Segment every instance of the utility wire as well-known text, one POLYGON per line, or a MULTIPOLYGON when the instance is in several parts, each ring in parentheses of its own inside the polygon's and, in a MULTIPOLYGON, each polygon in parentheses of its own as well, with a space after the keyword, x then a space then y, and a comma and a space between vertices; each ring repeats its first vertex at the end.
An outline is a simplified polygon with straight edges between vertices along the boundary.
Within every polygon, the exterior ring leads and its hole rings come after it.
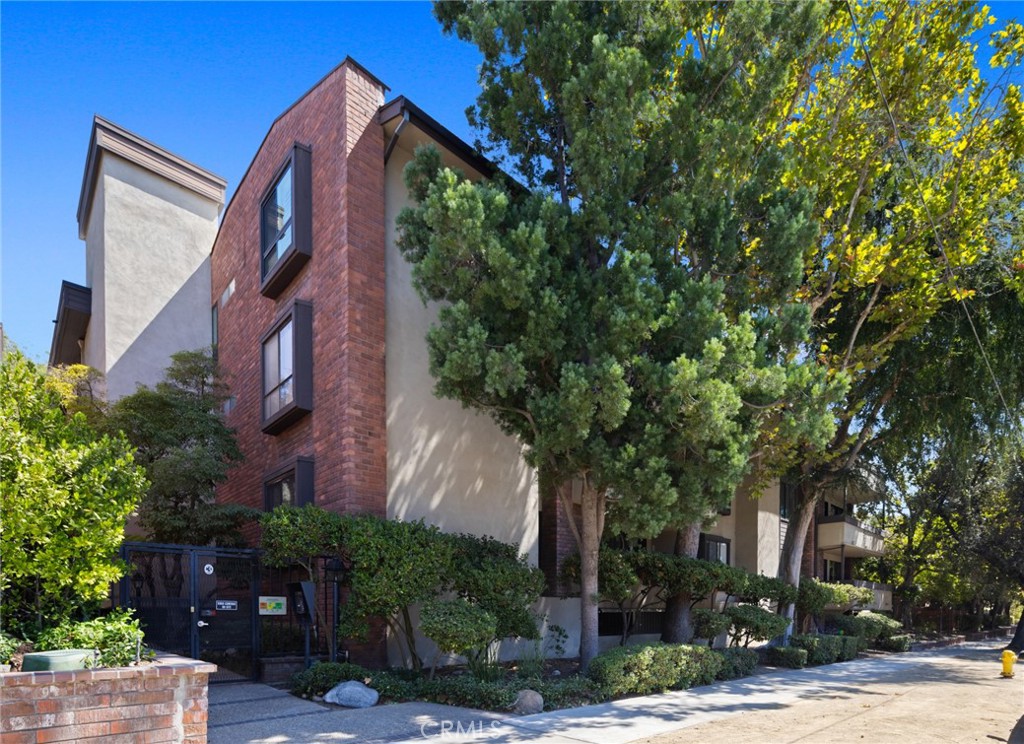
POLYGON ((846 0, 845 4, 851 19, 856 39, 864 52, 866 64, 893 130, 895 138, 914 186, 921 200, 922 206, 942 257, 945 262, 947 275, 952 281, 958 302, 967 320, 981 356, 1005 412, 1012 431, 1024 443, 1024 438, 1020 435, 1015 417, 1011 415, 1010 409, 975 325, 949 258, 942 238, 927 202, 922 186, 904 144, 887 98, 873 64, 870 50, 861 32, 850 0, 846 0))

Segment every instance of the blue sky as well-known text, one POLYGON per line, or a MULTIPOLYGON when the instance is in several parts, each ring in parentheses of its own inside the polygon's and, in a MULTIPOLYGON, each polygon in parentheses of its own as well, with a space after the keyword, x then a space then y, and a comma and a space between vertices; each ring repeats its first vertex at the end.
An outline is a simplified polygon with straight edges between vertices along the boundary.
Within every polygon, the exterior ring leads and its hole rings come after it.
MULTIPOLYGON (((47 360, 61 279, 84 283, 84 243, 77 238, 76 210, 93 114, 99 114, 227 179, 229 198, 274 118, 349 54, 391 87, 391 95, 406 95, 458 135, 473 141, 463 112, 475 99, 478 52, 466 43, 443 37, 425 2, 368 3, 206 3, 28 3, 0 1, 0 236, 0 315, 6 335, 36 361, 47 360)), ((995 2, 992 9, 999 19, 1024 18, 1024 2, 995 2)))
POLYGON ((78 239, 76 213, 93 114, 98 114, 227 179, 229 198, 275 117, 349 54, 392 88, 389 97, 404 94, 462 138, 474 139, 463 112, 476 96, 477 51, 467 44, 443 36, 426 3, 1 3, 0 8, 0 130, 2 233, 0 316, 7 336, 37 362, 47 359, 61 280, 85 283, 84 242, 78 239))

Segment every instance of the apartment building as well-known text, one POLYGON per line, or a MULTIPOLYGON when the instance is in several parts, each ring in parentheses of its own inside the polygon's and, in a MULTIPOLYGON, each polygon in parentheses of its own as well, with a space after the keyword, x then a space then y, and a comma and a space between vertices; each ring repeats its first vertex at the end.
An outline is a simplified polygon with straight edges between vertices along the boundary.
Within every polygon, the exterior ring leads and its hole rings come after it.
MULTIPOLYGON (((553 496, 543 496, 518 444, 489 419, 433 395, 425 337, 437 309, 424 306, 412 286, 411 271, 397 248, 396 217, 410 202, 401 174, 419 144, 437 146, 445 162, 475 179, 490 176, 495 167, 405 97, 388 98, 388 87, 354 60, 346 58, 273 122, 220 218, 226 182, 102 118, 94 122, 79 210, 80 235, 86 240, 87 286, 64 283, 50 364, 85 362, 105 373, 111 398, 156 381, 174 351, 213 344, 232 391, 225 413, 245 457, 218 492, 218 499, 262 509, 311 503, 342 513, 370 513, 403 520, 422 519, 445 531, 485 534, 515 545, 546 572, 549 588, 538 609, 569 632, 567 650, 578 644, 579 603, 558 582, 558 565, 575 547, 565 514, 553 496)), ((701 556, 774 576, 788 523, 791 488, 776 482, 756 499, 742 491, 701 539, 701 556)), ((872 496, 848 491, 824 506, 808 542, 806 573, 833 579, 852 579, 857 558, 881 552, 881 538, 852 519, 851 506, 872 496)), ((380 643, 359 649, 362 662, 400 662, 399 651, 380 643)), ((619 635, 610 629, 602 644, 615 644, 619 635)))

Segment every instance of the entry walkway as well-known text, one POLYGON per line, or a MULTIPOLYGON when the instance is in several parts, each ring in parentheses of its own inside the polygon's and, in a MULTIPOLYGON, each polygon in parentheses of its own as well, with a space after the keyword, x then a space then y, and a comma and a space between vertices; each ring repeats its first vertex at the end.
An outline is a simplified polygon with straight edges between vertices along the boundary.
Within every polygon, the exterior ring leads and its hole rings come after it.
POLYGON ((235 685, 211 688, 209 744, 278 744, 326 742, 368 742, 483 741, 505 744, 536 742, 547 744, 614 744, 655 739, 658 744, 722 740, 753 742, 891 742, 1024 742, 1024 664, 1019 665, 1015 680, 999 680, 998 644, 978 643, 934 651, 860 660, 811 669, 779 671, 705 687, 521 717, 420 703, 381 706, 363 710, 344 710, 301 700, 263 685, 235 685), (869 725, 869 712, 884 708, 886 716, 869 725), (858 718, 864 726, 849 738, 852 718, 858 718))

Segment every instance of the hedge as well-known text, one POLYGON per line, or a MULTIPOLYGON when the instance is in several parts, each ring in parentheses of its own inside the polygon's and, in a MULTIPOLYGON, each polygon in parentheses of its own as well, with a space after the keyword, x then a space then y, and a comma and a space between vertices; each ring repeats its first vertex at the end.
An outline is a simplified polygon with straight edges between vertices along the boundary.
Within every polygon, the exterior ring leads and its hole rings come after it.
POLYGON ((793 635, 790 641, 791 646, 807 649, 808 655, 807 663, 812 666, 830 664, 839 661, 848 661, 856 658, 859 651, 859 639, 855 636, 819 635, 793 635))
POLYGON ((729 680, 747 676, 753 673, 759 662, 759 657, 756 650, 745 648, 734 647, 715 652, 722 655, 723 663, 721 668, 715 678, 719 680, 729 680))
POLYGON ((905 652, 910 650, 914 638, 909 634, 892 635, 886 638, 881 638, 875 642, 874 647, 880 650, 896 652, 905 652))
POLYGON ((674 689, 683 689, 713 682, 724 664, 724 657, 707 647, 681 644, 644 644, 634 646, 616 647, 596 657, 590 664, 589 675, 601 688, 603 692, 611 696, 634 694, 646 694, 674 689))
POLYGON ((773 666, 800 669, 806 667, 808 660, 808 652, 805 648, 801 648, 793 646, 788 647, 774 646, 761 648, 765 664, 773 666))

